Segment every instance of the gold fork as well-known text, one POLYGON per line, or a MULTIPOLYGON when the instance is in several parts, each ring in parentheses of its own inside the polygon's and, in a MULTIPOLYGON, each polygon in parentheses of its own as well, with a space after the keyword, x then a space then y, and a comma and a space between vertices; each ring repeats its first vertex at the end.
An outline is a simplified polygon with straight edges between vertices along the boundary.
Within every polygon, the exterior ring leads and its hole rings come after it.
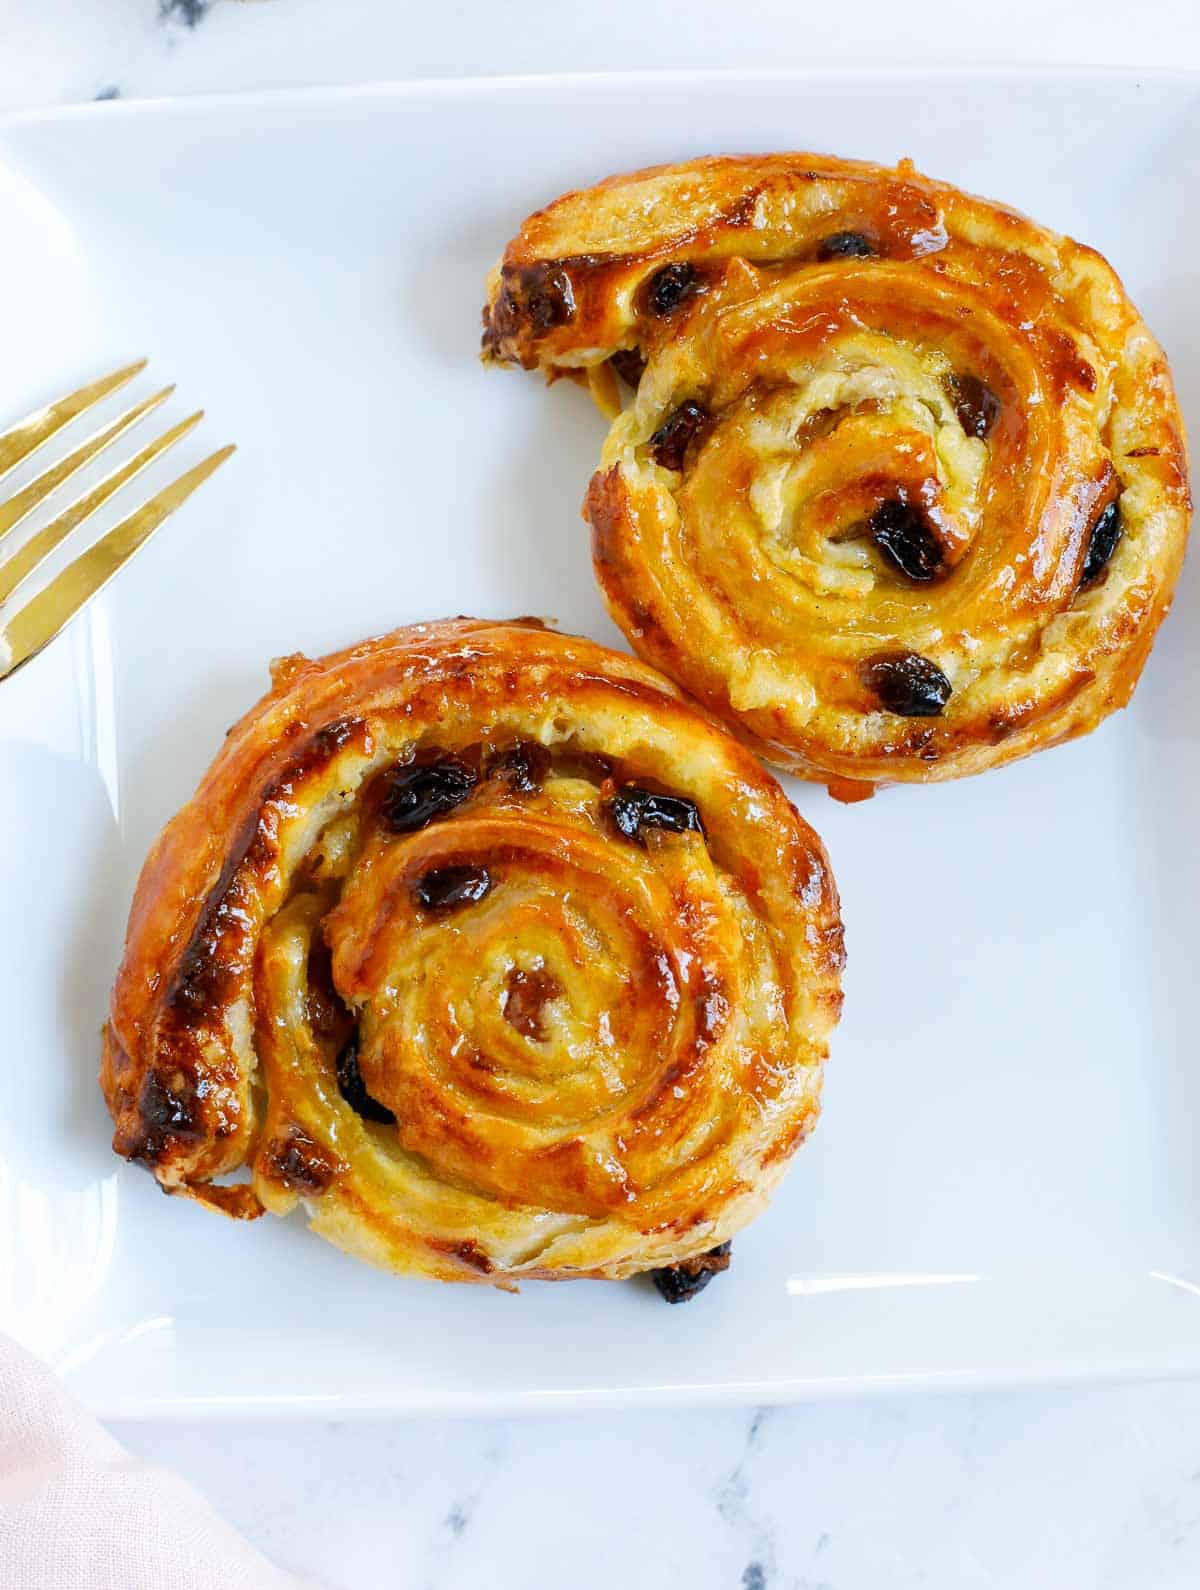
MULTIPOLYGON (((15 592, 76 529, 128 482, 193 429, 203 416, 202 410, 185 418, 81 495, 0 564, 0 682, 43 649, 140 549, 163 521, 236 450, 232 445, 221 448, 125 517, 18 610, 7 611, 15 592)), ((128 409, 0 505, 0 544, 55 489, 95 458, 170 396, 175 387, 168 386, 128 409)), ((0 481, 64 427, 139 374, 148 362, 141 359, 50 404, 0 435, 0 481)))

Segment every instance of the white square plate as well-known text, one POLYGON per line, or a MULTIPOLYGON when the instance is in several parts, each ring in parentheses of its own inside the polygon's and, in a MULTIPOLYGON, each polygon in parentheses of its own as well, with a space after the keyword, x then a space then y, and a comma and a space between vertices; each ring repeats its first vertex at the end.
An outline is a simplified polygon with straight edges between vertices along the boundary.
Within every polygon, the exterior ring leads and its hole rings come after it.
POLYGON ((475 358, 484 273, 526 212, 568 187, 635 165, 715 151, 806 147, 917 165, 1094 243, 1112 258, 1171 355, 1186 411, 1200 413, 1200 88, 1195 80, 1069 76, 809 78, 688 76, 475 82, 98 108, 11 120, 0 127, 0 426, 76 383, 142 353, 209 413, 186 461, 231 438, 241 451, 65 638, 1 690, 0 1326, 41 1352, 95 1410, 117 1417, 224 1409, 487 1410, 676 1396, 788 1399, 877 1385, 1200 1372, 1200 978, 1196 977, 1197 583, 1194 560, 1133 708, 1085 741, 985 778, 838 807, 819 787, 793 786, 800 807, 827 840, 843 894, 850 960, 822 1122, 768 1214, 737 1240, 733 1272, 687 1309, 665 1309, 648 1287, 529 1285, 519 1297, 391 1279, 347 1260, 294 1221, 236 1225, 159 1194, 149 1177, 114 1160, 96 1078, 98 1036, 133 881, 154 832, 191 791, 229 723, 261 691, 272 655, 327 649, 403 622, 451 613, 555 615, 562 625, 620 645, 594 588, 579 507, 604 427, 579 390, 482 370, 475 358))

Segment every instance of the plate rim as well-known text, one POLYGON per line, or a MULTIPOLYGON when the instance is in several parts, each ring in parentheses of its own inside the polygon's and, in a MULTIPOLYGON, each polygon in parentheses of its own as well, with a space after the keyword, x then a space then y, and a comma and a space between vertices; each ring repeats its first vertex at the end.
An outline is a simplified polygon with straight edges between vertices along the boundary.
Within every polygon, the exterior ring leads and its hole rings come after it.
POLYGON ((20 128, 53 126, 81 121, 161 117, 184 112, 218 112, 256 107, 279 110, 330 107, 359 100, 510 97, 538 89, 583 92, 623 88, 754 85, 783 87, 792 84, 955 82, 1110 83, 1114 85, 1191 86, 1200 90, 1200 66, 1140 68, 1136 66, 1038 63, 974 63, 939 62, 926 67, 873 63, 850 69, 838 64, 816 64, 809 68, 658 68, 536 73, 500 73, 461 77, 442 74, 407 78, 366 79, 347 83, 311 83, 252 89, 128 97, 19 109, 0 113, 0 134, 20 128))
MULTIPOLYGON (((508 102, 567 92, 593 95, 651 88, 711 87, 720 93, 763 85, 782 90, 806 84, 860 86, 887 83, 909 88, 923 83, 1087 85, 1200 90, 1200 68, 984 65, 941 63, 932 67, 892 66, 765 69, 666 69, 394 79, 126 99, 27 109, 0 114, 0 140, 10 132, 88 125, 93 119, 170 121, 260 110, 286 114, 399 103, 508 102)), ((840 1380, 805 1375, 720 1382, 513 1390, 436 1387, 427 1395, 386 1396, 377 1402, 358 1392, 220 1397, 123 1395, 119 1403, 100 1397, 88 1403, 100 1417, 114 1421, 227 1419, 240 1416, 281 1418, 508 1417, 606 1409, 792 1403, 927 1391, 976 1391, 1012 1387, 1144 1382, 1200 1378, 1200 1366, 1192 1362, 1151 1361, 1132 1355, 1122 1362, 1029 1365, 1013 1370, 948 1369, 878 1374, 862 1373, 840 1380)), ((0 723, 0 744, 8 739, 0 723)))

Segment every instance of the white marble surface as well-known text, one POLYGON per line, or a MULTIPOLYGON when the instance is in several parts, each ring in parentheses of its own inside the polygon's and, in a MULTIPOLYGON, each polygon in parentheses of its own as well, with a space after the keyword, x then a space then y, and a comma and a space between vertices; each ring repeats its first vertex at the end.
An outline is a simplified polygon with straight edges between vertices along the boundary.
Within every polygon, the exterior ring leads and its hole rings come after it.
MULTIPOLYGON (((346 1590, 384 1583, 438 1590, 511 1589, 562 1583, 628 1590, 686 1584, 694 1590, 1012 1590, 1193 1590, 1200 1577, 1200 1385, 1145 1385, 878 1400, 776 1410, 637 1413, 516 1422, 298 1423, 116 1427, 130 1449, 181 1470, 278 1562, 346 1590)), ((1200 68, 1200 9, 1190 0, 1092 0, 1087 4, 1026 0, 972 7, 870 0, 830 13, 793 0, 608 0, 605 6, 533 0, 514 10, 460 0, 420 7, 388 0, 199 0, 154 1, 0 0, 0 108, 79 101, 103 95, 145 96, 370 77, 671 65, 809 65, 1027 60, 1200 68)))
POLYGON ((1200 1575, 1200 1388, 1161 1385, 868 1401, 790 1409, 632 1414, 505 1422, 118 1427, 118 1434, 139 1453, 182 1470, 200 1484, 220 1510, 278 1562, 349 1590, 384 1584, 424 1590, 530 1590, 568 1583, 582 1590, 919 1590, 1193 1590, 1200 1575))
POLYGON ((131 97, 278 85, 418 76, 691 66, 762 68, 997 62, 1186 66, 1200 61, 1200 8, 1191 0, 942 0, 863 0, 837 7, 806 0, 528 0, 512 6, 476 0, 167 0, 35 0, 0 0, 0 106, 33 105, 89 99, 114 88, 131 97))

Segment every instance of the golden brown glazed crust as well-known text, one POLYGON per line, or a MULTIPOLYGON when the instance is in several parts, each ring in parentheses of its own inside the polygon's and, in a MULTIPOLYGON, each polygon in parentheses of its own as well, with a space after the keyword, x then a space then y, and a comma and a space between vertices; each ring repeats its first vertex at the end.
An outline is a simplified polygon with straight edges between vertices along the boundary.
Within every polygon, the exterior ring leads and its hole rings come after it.
POLYGON ((1164 355, 1101 256, 1010 211, 918 175, 907 162, 893 169, 805 154, 706 159, 634 173, 565 196, 527 220, 489 280, 484 358, 588 378, 614 420, 586 500, 597 572, 612 614, 639 653, 686 687, 769 759, 848 798, 888 781, 928 781, 975 773, 1088 731, 1129 698, 1171 598, 1183 557, 1190 507, 1183 429, 1164 355), (637 384, 630 406, 618 413, 612 355, 637 384), (881 692, 879 659, 899 692, 881 692))
POLYGON ((509 1286, 521 1278, 622 1277, 696 1256, 725 1240, 757 1212, 815 1119, 828 1036, 839 1014, 842 934, 835 888, 821 844, 751 755, 641 662, 531 624, 454 620, 403 629, 315 662, 293 657, 273 668, 274 688, 233 728, 194 797, 155 842, 137 889, 103 1045, 102 1085, 116 1124, 115 1151, 149 1166, 163 1187, 243 1217, 304 1204, 316 1231, 356 1255, 396 1271, 509 1286), (633 787, 679 798, 665 818, 621 832, 613 799, 633 787))

